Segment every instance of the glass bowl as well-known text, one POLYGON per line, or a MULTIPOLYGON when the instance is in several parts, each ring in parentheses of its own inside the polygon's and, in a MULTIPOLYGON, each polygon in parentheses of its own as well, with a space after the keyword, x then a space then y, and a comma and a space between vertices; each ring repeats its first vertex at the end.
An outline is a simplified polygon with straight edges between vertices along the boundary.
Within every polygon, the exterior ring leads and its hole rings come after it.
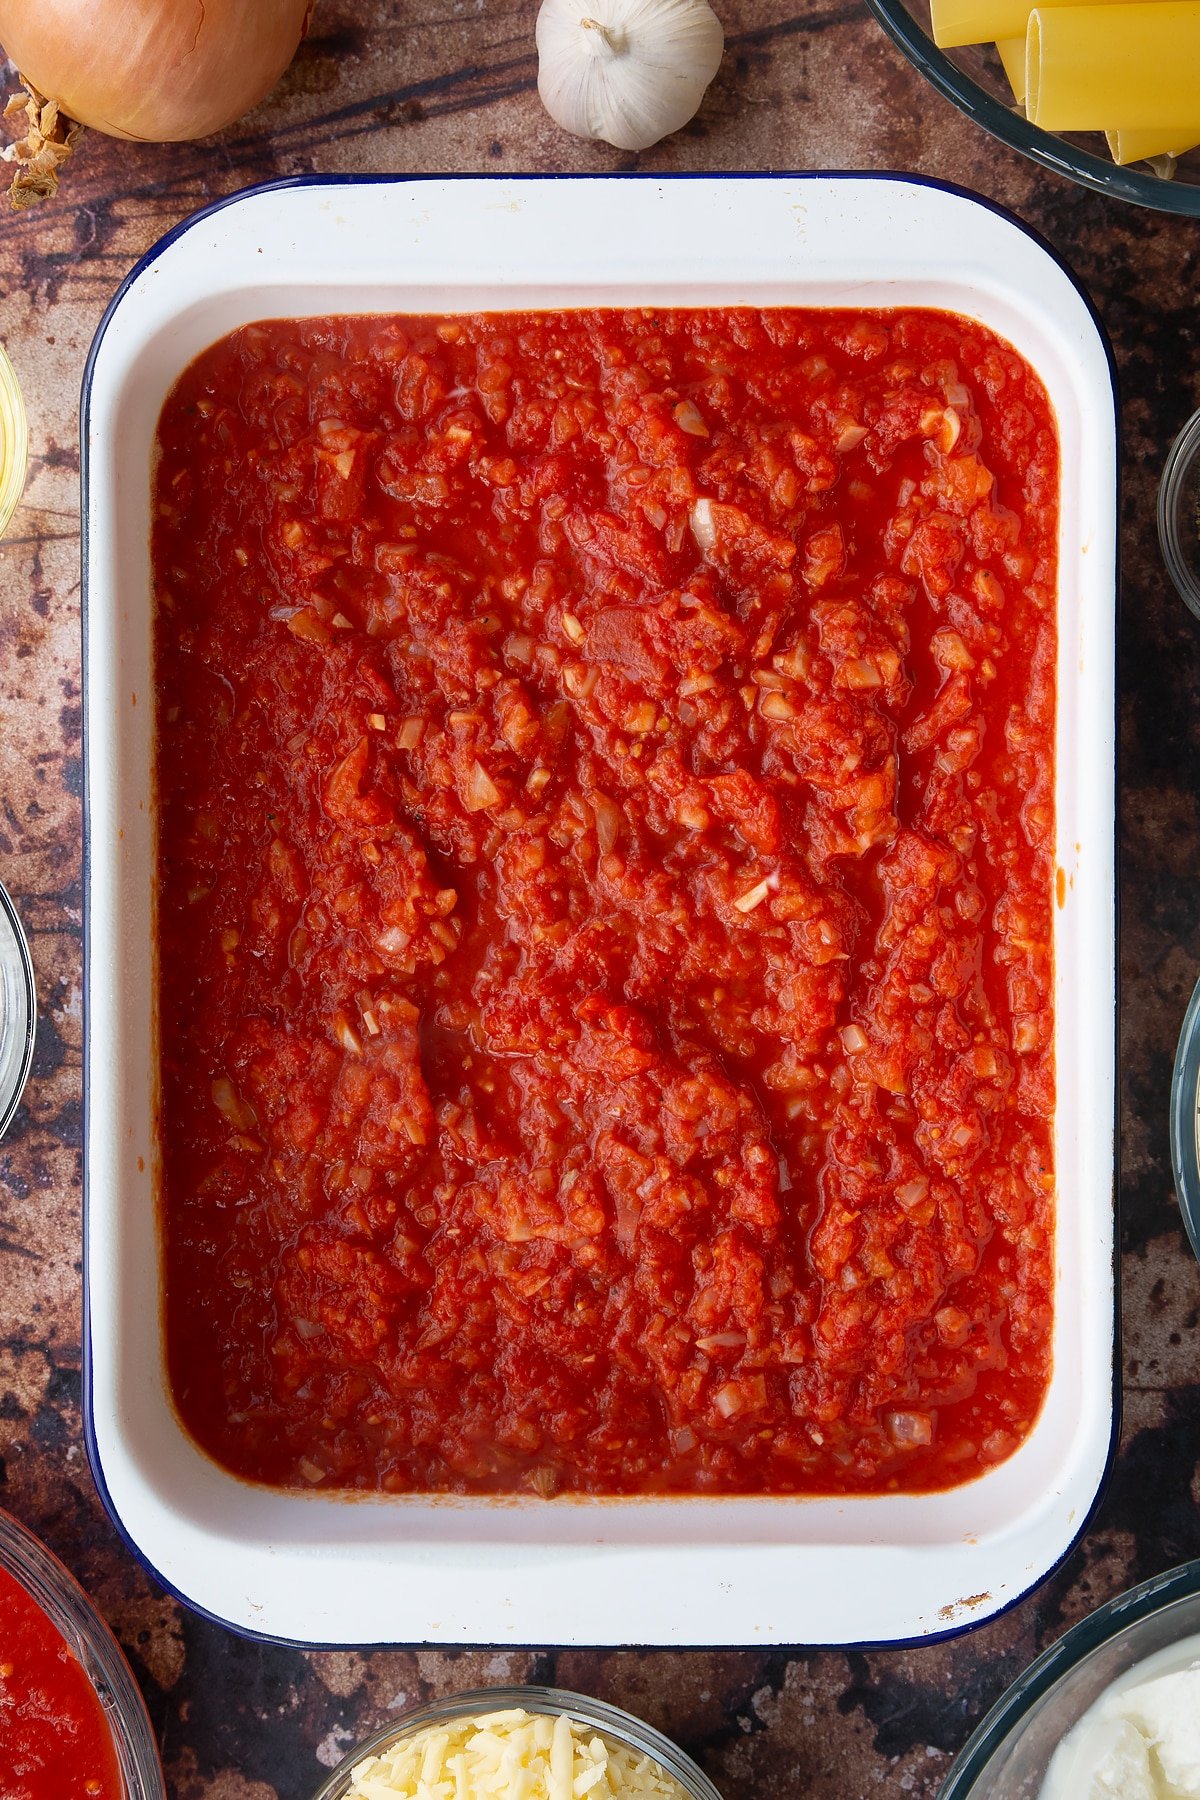
POLYGON ((1062 1738, 1114 1679, 1149 1655, 1200 1632, 1200 1562, 1190 1562, 1127 1591, 1079 1622, 1030 1666, 986 1716, 952 1766, 939 1795, 941 1800, 1037 1800, 1050 1759, 1062 1738))
POLYGON ((694 1800, 723 1800, 709 1778, 676 1744, 643 1721, 615 1706, 572 1692, 542 1686, 528 1685, 466 1691, 397 1715, 396 1720, 362 1740, 331 1772, 312 1800, 343 1800, 349 1789, 353 1770, 362 1760, 423 1727, 478 1714, 521 1708, 531 1713, 562 1714, 596 1728, 601 1735, 649 1757, 694 1800))
POLYGON ((36 1025, 36 995, 32 960, 16 911, 5 888, 0 883, 0 1139, 4 1136, 19 1103, 32 1062, 36 1025))
POLYGON ((1191 997, 1182 1025, 1175 1058, 1170 1099, 1170 1141, 1172 1166, 1176 1190, 1185 1226, 1194 1252, 1200 1259, 1200 985, 1199 981, 1191 997))
POLYGON ((1165 463, 1158 490, 1157 519, 1161 552, 1174 586, 1193 614, 1200 618, 1200 454, 1200 415, 1199 411, 1192 415, 1175 441, 1165 463))
POLYGON ((30 1532, 9 1514, 0 1511, 0 1565, 43 1610, 83 1667, 106 1716, 113 1739, 126 1800, 165 1800, 165 1785, 155 1740, 143 1699, 117 1641, 82 1589, 58 1559, 30 1532))
POLYGON ((1178 160, 1172 179, 1164 179, 1147 165, 1119 167, 1108 158, 1103 133, 1056 134, 1031 125, 1015 104, 998 55, 992 44, 940 50, 929 35, 929 0, 866 0, 869 7, 892 40, 935 88, 994 136, 1049 169, 1083 185, 1161 211, 1200 216, 1200 149, 1178 160))
POLYGON ((0 537, 4 533, 23 492, 28 468, 28 433, 26 413, 15 371, 4 349, 0 346, 0 537))

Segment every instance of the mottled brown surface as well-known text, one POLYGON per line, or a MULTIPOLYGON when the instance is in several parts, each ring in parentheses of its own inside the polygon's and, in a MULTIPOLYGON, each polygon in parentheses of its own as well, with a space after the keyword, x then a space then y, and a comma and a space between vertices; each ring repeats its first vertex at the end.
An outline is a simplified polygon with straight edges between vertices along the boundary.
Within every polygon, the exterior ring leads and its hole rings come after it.
POLYGON ((1166 1108, 1173 1043, 1200 957, 1200 631, 1169 589, 1153 536, 1154 481, 1172 436, 1200 399, 1196 308, 1198 225, 1092 197, 1004 151, 925 87, 856 4, 813 5, 793 15, 774 0, 722 0, 730 52, 696 124, 640 160, 562 137, 536 100, 532 0, 322 0, 315 32, 278 94, 245 125, 202 147, 132 148, 91 136, 57 204, 0 220, 0 334, 18 366, 32 415, 34 461, 25 502, 0 553, 0 868, 30 928, 43 1005, 35 1078, 0 1160, 0 1501, 44 1536, 89 1587, 129 1653, 160 1735, 169 1784, 181 1800, 303 1800, 345 1744, 407 1700, 495 1679, 548 1678, 626 1703, 691 1746, 729 1797, 933 1795, 951 1757, 983 1710, 1043 1644, 1125 1585, 1200 1552, 1200 1271, 1185 1248, 1167 1162, 1166 1108), (88 1477, 80 1425, 80 773, 77 393, 87 344, 116 283, 155 238, 201 204, 255 180, 307 172, 600 170, 823 167, 912 169, 967 182, 1037 225, 1089 285, 1117 349, 1124 400, 1122 703, 1122 1082, 1125 1420, 1120 1461, 1098 1520, 1066 1567, 1012 1614, 948 1645, 887 1652, 302 1653, 244 1643, 166 1600, 121 1547, 88 1477))

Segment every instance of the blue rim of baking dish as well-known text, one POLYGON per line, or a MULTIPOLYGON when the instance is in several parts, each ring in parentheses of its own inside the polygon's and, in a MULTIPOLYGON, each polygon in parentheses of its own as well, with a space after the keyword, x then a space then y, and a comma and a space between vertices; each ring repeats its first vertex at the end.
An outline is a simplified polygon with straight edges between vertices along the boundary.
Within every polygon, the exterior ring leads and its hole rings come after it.
POLYGON ((1173 1069, 1170 1103, 1170 1143, 1172 1170, 1183 1221, 1193 1252, 1200 1258, 1200 1101, 1200 984, 1199 980, 1189 1001, 1180 1032, 1173 1069))
MULTIPOLYGON (((92 1376, 87 1142, 90 1104, 87 1055, 90 942, 90 765, 88 736, 89 520, 87 504, 81 506, 81 598, 83 730, 83 1027, 85 1047, 82 1084, 83 1208, 82 1416, 85 1446, 94 1481, 114 1527, 139 1565, 165 1590, 194 1613, 248 1640, 301 1649, 344 1649, 348 1646, 286 1637, 235 1624, 193 1600, 150 1562, 126 1527, 109 1490, 95 1433, 92 1376)), ((88 493, 91 391, 96 361, 106 332, 129 290, 180 237, 227 208, 258 195, 310 188, 401 186, 461 180, 507 182, 515 177, 497 172, 456 176, 437 173, 364 175, 303 175, 250 185, 188 216, 150 247, 124 278, 106 309, 91 343, 82 382, 80 408, 81 496, 88 493)), ((820 170, 726 171, 726 178, 743 180, 881 182, 924 187, 964 199, 987 210, 1024 234, 1059 268, 1078 295, 1094 325, 1108 366, 1115 418, 1120 414, 1118 376, 1111 344, 1097 308, 1078 276, 1050 242, 1006 207, 956 182, 900 171, 820 170)), ((1062 1567, 1077 1548, 1103 1500, 1114 1466, 1120 1434, 1122 1400, 1119 1355, 1120 1273, 1117 1233, 1114 1229, 1112 1345, 1110 1363, 1112 1402, 1109 1443, 1095 1492, 1074 1533, 1054 1562, 983 1619, 962 1621, 943 1630, 901 1638, 859 1640, 832 1647, 847 1650, 915 1648, 949 1641, 1010 1612, 1062 1567)), ((636 171, 595 175, 524 174, 519 180, 543 182, 650 181, 661 185, 723 178, 708 171, 664 175, 636 171)), ((1114 1011, 1114 1107, 1111 1122, 1114 1215, 1120 1189, 1120 1139, 1117 1110, 1120 1087, 1120 960, 1115 958, 1116 1004, 1114 1011)), ((464 1644, 390 1639, 356 1646, 363 1649, 391 1647, 466 1648, 464 1644)), ((1113 558, 1115 629, 1119 630, 1120 568, 1119 533, 1113 558)), ((1120 456, 1115 457, 1114 517, 1120 519, 1120 456)), ((1112 925, 1115 947, 1119 925, 1118 889, 1114 882, 1112 925)), ((575 1642, 568 1646, 539 1645, 547 1650, 587 1648, 575 1642)), ((1114 701, 1119 709, 1119 671, 1114 674, 1114 701)), ((1113 845, 1120 849, 1114 808, 1113 845)), ((514 1648, 483 1644, 473 1648, 514 1648)))
POLYGON ((901 0, 865 0, 877 22, 923 77, 945 98, 995 138, 1058 175, 1097 192, 1180 218, 1200 216, 1200 184, 1180 184, 1118 165, 1029 122, 1022 114, 979 86, 933 41, 901 0), (1169 196, 1188 197, 1182 206, 1169 196))

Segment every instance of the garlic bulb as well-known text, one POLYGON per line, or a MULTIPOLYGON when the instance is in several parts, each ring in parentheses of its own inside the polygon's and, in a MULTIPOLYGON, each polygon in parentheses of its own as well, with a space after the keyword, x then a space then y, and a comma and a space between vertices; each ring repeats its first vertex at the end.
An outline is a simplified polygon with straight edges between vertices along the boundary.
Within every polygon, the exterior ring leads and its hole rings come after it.
POLYGON ((644 150, 692 119, 720 63, 724 46, 722 25, 706 0, 542 0, 536 28, 539 68, 538 87, 544 105, 555 121, 577 136, 604 140, 622 150, 644 150))

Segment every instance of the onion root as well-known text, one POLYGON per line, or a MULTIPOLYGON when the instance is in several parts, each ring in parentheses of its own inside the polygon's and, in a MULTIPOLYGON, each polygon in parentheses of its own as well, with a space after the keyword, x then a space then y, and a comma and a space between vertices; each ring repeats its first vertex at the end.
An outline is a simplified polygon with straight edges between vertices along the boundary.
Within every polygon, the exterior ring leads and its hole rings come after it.
POLYGON ((24 117, 26 128, 23 136, 0 152, 0 158, 17 166, 9 190, 10 205, 15 210, 23 210, 56 194, 60 169, 71 155, 85 127, 61 111, 57 102, 42 95, 27 78, 19 74, 23 91, 10 97, 2 115, 9 122, 24 117))

